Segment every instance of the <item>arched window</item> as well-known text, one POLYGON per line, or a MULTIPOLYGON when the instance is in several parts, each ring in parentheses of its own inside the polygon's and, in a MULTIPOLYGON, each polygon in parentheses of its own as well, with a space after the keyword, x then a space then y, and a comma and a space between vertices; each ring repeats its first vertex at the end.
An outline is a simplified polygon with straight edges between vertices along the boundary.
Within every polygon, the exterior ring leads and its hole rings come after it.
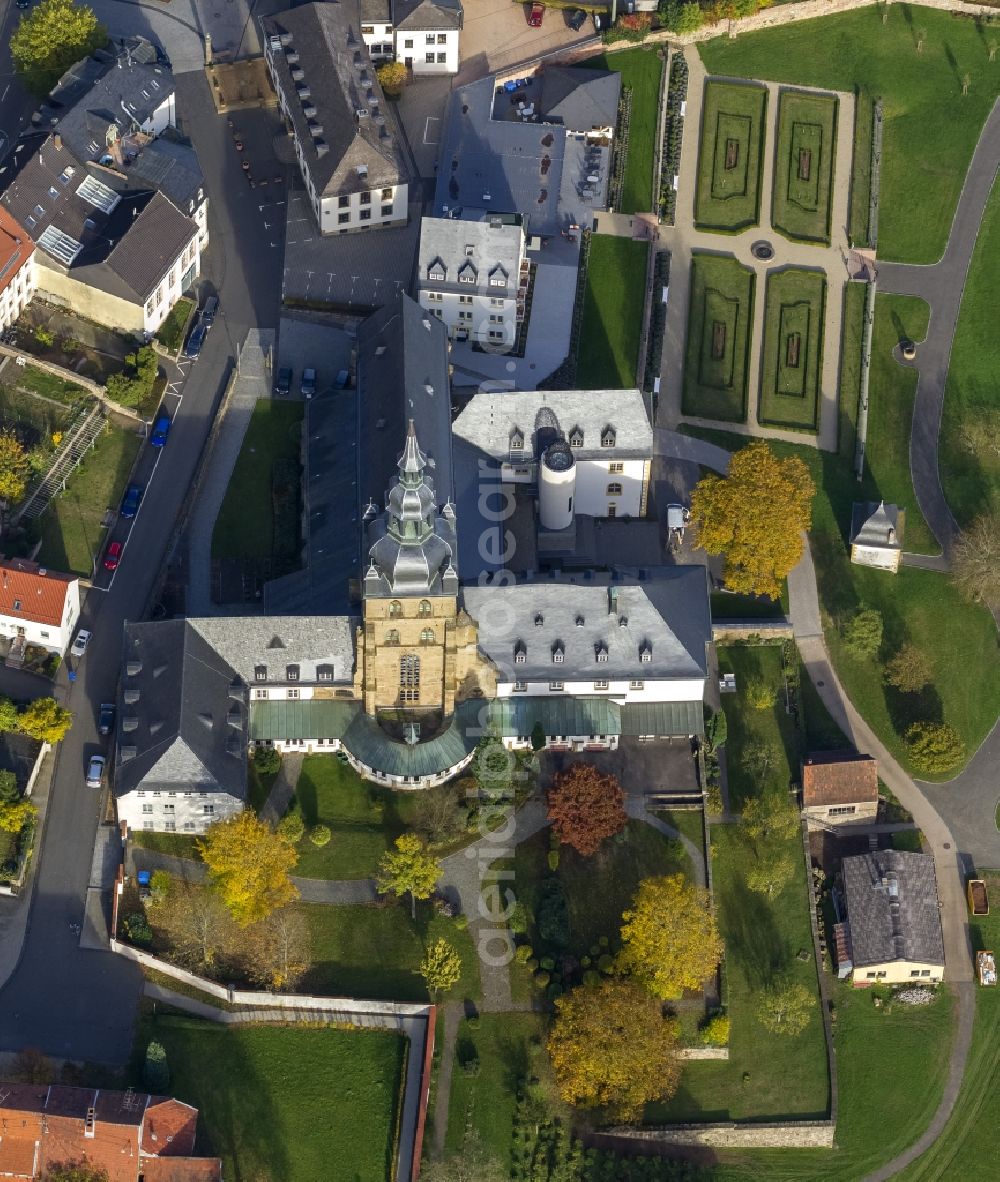
POLYGON ((422 643, 433 643, 435 638, 433 630, 429 628, 421 630, 420 639, 422 643))
POLYGON ((420 702, 420 657, 411 653, 400 657, 400 701, 405 702, 420 702))
POLYGON ((393 600, 389 606, 389 613, 390 617, 399 617, 402 613, 402 606, 401 602, 397 600, 393 600))
POLYGON ((419 608, 419 616, 429 616, 432 610, 431 603, 425 599, 420 601, 419 608))
POLYGON ((610 482, 607 486, 607 496, 618 496, 622 495, 622 484, 619 482, 610 482))
POLYGON ((389 629, 385 635, 385 643, 388 645, 398 645, 400 641, 399 631, 395 629, 389 629))

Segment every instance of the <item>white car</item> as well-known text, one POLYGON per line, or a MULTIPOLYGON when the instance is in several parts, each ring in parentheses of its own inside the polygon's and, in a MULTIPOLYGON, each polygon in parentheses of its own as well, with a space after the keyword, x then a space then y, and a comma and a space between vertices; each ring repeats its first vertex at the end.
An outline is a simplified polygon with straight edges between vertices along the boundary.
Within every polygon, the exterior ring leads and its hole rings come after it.
POLYGON ((70 652, 72 656, 79 658, 83 657, 92 634, 89 630, 81 629, 77 634, 71 646, 70 652))
POLYGON ((86 778, 86 784, 88 788, 101 788, 104 775, 106 761, 104 756, 100 755, 95 755, 90 758, 87 769, 86 778))

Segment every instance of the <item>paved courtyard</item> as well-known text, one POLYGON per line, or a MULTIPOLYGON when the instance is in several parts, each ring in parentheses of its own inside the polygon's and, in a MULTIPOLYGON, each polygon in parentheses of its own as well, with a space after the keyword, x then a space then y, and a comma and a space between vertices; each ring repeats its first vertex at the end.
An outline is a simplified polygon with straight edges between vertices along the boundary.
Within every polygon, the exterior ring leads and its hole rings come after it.
POLYGON ((467 83, 499 69, 571 46, 589 46, 595 54, 601 51, 600 39, 595 35, 592 21, 588 21, 578 33, 568 26, 569 10, 546 9, 541 28, 532 28, 528 23, 529 4, 512 4, 509 0, 464 0, 464 20, 461 49, 462 60, 455 84, 467 83))

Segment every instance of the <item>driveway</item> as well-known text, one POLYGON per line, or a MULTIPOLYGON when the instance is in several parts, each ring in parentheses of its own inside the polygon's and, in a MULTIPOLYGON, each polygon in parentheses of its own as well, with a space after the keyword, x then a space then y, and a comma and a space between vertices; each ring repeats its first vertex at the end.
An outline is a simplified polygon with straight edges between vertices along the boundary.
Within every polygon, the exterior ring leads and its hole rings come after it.
POLYGON ((464 23, 461 41, 462 62, 455 83, 468 83, 499 69, 569 47, 592 46, 595 54, 601 51, 601 41, 595 36, 592 21, 588 21, 580 32, 574 32, 568 25, 569 11, 546 9, 541 28, 532 28, 528 23, 529 5, 514 4, 507 0, 464 0, 464 23))

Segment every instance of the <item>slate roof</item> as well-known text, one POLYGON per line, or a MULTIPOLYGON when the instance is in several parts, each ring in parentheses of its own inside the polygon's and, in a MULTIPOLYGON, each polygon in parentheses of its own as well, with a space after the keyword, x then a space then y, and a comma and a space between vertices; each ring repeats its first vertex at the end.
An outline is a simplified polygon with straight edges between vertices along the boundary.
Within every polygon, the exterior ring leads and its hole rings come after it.
POLYGON ((873 757, 850 750, 809 753, 802 763, 803 807, 819 807, 878 802, 878 785, 877 762, 873 757))
POLYGON ((197 233, 197 227, 193 220, 180 212, 174 204, 160 192, 154 192, 142 205, 137 201, 122 201, 120 218, 125 221, 132 215, 131 225, 126 225, 107 258, 106 266, 142 303, 153 293, 164 276, 197 233))
POLYGON ((119 797, 138 788, 221 792, 242 800, 246 799, 247 685, 231 664, 221 657, 188 621, 182 619, 152 623, 125 623, 121 692, 117 721, 115 789, 119 797))
POLYGON ((583 132, 602 127, 615 127, 621 86, 620 73, 574 67, 549 65, 543 69, 540 108, 543 123, 559 123, 571 131, 583 132))
POLYGON ((896 550, 901 549, 903 511, 893 504, 888 505, 884 501, 878 502, 860 502, 854 503, 852 514, 851 542, 861 545, 873 546, 885 549, 896 550))
POLYGON ((393 0, 393 14, 395 28, 403 30, 434 30, 463 29, 464 11, 460 0, 393 0))
POLYGON ((934 860, 931 855, 906 851, 884 850, 843 859, 843 877, 855 969, 898 960, 944 966, 944 954, 934 860))
POLYGON ((525 235, 520 215, 492 215, 480 210, 466 210, 461 218, 422 218, 418 262, 418 284, 421 289, 513 298, 518 288, 521 262, 525 259, 525 235), (501 290, 490 285, 496 268, 502 269, 505 284, 501 290), (444 272, 444 280, 431 279, 429 270, 438 263, 444 272), (463 277, 474 276, 474 283, 460 282, 460 272, 463 277))
POLYGON ((308 616, 219 617, 191 618, 186 623, 248 685, 255 684, 257 667, 267 668, 266 682, 286 682, 288 665, 298 669, 298 681, 307 684, 317 682, 319 666, 326 666, 333 676, 324 680, 333 683, 352 683, 354 668, 354 631, 359 621, 353 616, 308 616))
POLYGON ((278 88, 284 93, 296 136, 313 183, 320 195, 335 195, 361 192, 407 182, 408 172, 395 113, 384 97, 356 20, 358 9, 338 0, 308 4, 261 20, 265 37, 291 35, 289 46, 271 50, 278 88), (328 152, 320 156, 287 62, 285 48, 298 54, 303 84, 311 88, 308 102, 315 106, 328 152), (358 120, 356 110, 363 108, 371 113, 358 120), (366 177, 356 173, 359 166, 367 167, 366 177))
POLYGON ((361 18, 364 23, 392 24, 392 17, 390 11, 390 0, 360 0, 360 12, 361 18))
POLYGON ((78 581, 76 576, 48 570, 29 560, 16 558, 12 559, 0 559, 0 615, 57 627, 61 626, 65 610, 66 599, 70 586, 78 581))
POLYGON ((359 448, 364 459, 360 470, 359 507, 363 510, 369 501, 380 507, 397 478, 396 467, 409 420, 413 419, 439 502, 453 499, 451 410, 447 328, 406 294, 398 295, 361 323, 358 332, 358 392, 361 409, 359 448))
POLYGON ((35 248, 30 236, 27 232, 1 204, 0 207, 0 293, 13 282, 23 266, 29 262, 35 248))
POLYGON ((465 586, 462 590, 463 605, 479 627, 479 650, 497 666, 500 678, 507 681, 666 680, 703 678, 707 672, 706 643, 712 638, 705 569, 701 565, 663 568, 646 581, 629 576, 601 587, 563 576, 509 585, 465 586), (514 653, 523 647, 524 662, 517 662, 514 653), (642 660, 642 651, 649 648, 649 660, 642 660), (561 651, 562 661, 553 660, 555 651, 561 651), (606 653, 606 660, 598 660, 599 652, 606 653))
MULTIPOLYGON (((488 391, 475 394, 455 420, 454 433, 495 460, 511 459, 511 437, 516 428, 523 436, 523 459, 538 458, 539 428, 552 426, 552 418, 543 412, 548 409, 555 417, 557 428, 568 441, 574 429, 583 432, 583 445, 572 449, 576 458, 615 460, 635 458, 648 459, 652 454, 653 434, 642 393, 637 390, 608 390, 526 391, 488 391), (602 447, 601 434, 609 427, 615 431, 614 446, 602 447)), ((553 439, 547 435, 546 444, 553 439)))
POLYGON ((174 203, 182 212, 189 210, 191 201, 197 204, 199 190, 204 190, 204 179, 196 153, 192 147, 174 140, 164 135, 153 140, 127 167, 128 178, 134 183, 147 185, 160 191, 174 203))

